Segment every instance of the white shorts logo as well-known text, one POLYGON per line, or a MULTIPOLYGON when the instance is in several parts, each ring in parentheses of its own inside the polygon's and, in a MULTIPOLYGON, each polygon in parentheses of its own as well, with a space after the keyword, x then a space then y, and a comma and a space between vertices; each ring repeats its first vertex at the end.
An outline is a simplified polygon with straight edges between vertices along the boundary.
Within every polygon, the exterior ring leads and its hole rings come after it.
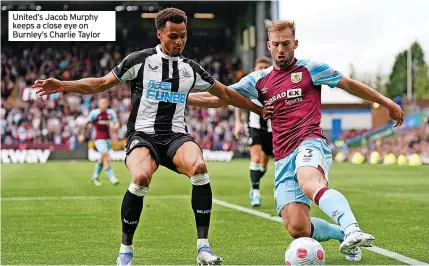
POLYGON ((301 88, 297 88, 295 89, 287 90, 287 98, 297 98, 302 96, 302 92, 301 88))
POLYGON ((139 140, 135 139, 135 141, 134 139, 130 145, 129 150, 132 150, 134 146, 138 144, 139 142, 139 140))

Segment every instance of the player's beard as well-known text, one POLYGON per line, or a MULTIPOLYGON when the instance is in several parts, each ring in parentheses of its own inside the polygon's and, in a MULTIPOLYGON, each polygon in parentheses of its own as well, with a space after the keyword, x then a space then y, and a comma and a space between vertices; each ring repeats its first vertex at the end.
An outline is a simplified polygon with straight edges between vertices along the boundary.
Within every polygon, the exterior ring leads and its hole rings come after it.
POLYGON ((288 55, 285 55, 285 60, 281 61, 275 60, 276 65, 280 70, 288 68, 292 63, 294 59, 294 53, 292 53, 288 55))

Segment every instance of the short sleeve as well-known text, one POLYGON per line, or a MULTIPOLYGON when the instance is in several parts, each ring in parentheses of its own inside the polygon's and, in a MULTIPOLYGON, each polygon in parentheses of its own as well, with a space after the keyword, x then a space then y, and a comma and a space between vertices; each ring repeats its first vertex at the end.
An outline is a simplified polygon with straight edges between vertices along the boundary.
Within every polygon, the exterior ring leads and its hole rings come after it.
POLYGON ((213 77, 198 64, 192 60, 187 61, 195 73, 194 74, 195 81, 192 88, 193 89, 197 91, 207 91, 211 89, 215 84, 215 81, 213 77))
POLYGON ((309 60, 301 60, 296 64, 298 65, 302 64, 303 65, 307 68, 310 73, 312 80, 314 85, 327 85, 332 88, 336 87, 343 76, 341 73, 336 70, 325 63, 321 63, 309 60))
POLYGON ((98 110, 96 109, 94 110, 93 110, 89 113, 88 118, 88 122, 92 122, 95 121, 98 114, 98 110))
POLYGON ((231 88, 235 90, 243 96, 250 100, 258 100, 259 96, 256 87, 257 80, 259 79, 259 73, 257 72, 253 72, 244 77, 238 82, 234 84, 229 86, 231 88))
POLYGON ((112 71, 115 76, 119 81, 123 82, 130 81, 136 78, 140 69, 141 68, 143 63, 141 59, 141 55, 139 52, 135 52, 130 54, 122 60, 120 64, 115 67, 112 71))
POLYGON ((111 120, 112 122, 116 122, 118 121, 116 112, 114 110, 110 109, 108 109, 109 116, 110 114, 111 116, 111 120))

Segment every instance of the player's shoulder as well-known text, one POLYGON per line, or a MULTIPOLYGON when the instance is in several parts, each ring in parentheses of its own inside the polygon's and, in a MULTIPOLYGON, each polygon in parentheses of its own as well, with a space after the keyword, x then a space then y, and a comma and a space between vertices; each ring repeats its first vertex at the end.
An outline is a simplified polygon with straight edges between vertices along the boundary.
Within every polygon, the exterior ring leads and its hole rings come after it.
POLYGON ((143 62, 146 58, 153 55, 157 53, 156 50, 156 48, 148 48, 146 49, 135 51, 129 54, 125 57, 123 61, 125 61, 133 63, 139 63, 143 62))
POLYGON ((108 115, 109 114, 117 115, 116 114, 116 113, 113 109, 109 108, 107 110, 108 115))
POLYGON ((301 66, 306 68, 307 69, 311 72, 312 71, 319 68, 329 68, 329 67, 326 63, 310 59, 298 59, 296 63, 297 66, 301 66))
POLYGON ((180 57, 183 62, 184 63, 189 65, 194 69, 200 69, 204 71, 205 71, 203 67, 198 63, 195 60, 182 56, 180 57))
POLYGON ((97 115, 101 113, 101 110, 99 108, 95 108, 97 109, 94 109, 90 111, 90 115, 97 115))
POLYGON ((98 108, 92 110, 88 113, 90 114, 88 115, 90 120, 92 120, 96 119, 101 112, 102 111, 98 108))
POLYGON ((273 64, 272 66, 269 67, 265 69, 261 70, 257 70, 252 72, 245 77, 248 80, 254 81, 255 83, 260 79, 266 76, 270 73, 271 73, 274 68, 273 64))

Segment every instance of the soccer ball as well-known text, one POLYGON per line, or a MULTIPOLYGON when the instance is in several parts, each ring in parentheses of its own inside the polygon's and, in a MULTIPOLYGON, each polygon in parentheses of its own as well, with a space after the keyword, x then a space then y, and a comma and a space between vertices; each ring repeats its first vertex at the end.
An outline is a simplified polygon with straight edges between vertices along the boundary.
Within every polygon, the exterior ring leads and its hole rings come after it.
POLYGON ((317 241, 311 238, 307 237, 300 237, 302 238, 295 239, 288 247, 285 252, 285 261, 286 265, 325 265, 325 252, 321 244, 317 241))

